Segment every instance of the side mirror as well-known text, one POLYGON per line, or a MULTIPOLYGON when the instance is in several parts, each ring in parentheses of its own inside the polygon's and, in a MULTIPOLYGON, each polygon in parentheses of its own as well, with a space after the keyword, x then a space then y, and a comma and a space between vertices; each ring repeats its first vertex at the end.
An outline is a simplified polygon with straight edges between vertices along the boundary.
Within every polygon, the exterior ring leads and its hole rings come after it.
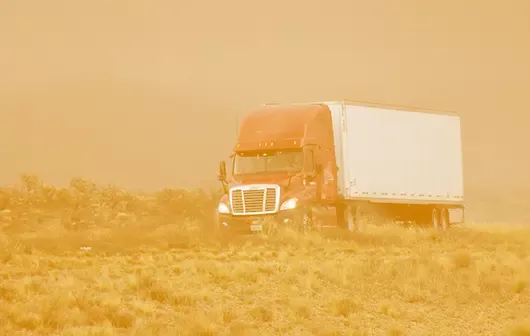
POLYGON ((223 161, 221 161, 219 167, 219 171, 218 180, 221 181, 226 181, 227 174, 226 171, 226 163, 223 159, 223 161))

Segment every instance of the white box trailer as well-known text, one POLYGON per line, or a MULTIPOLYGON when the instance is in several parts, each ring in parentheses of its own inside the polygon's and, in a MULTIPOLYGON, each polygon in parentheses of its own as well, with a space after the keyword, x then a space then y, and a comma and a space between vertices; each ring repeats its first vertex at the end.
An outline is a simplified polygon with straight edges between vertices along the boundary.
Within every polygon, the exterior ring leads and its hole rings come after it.
POLYGON ((464 219, 463 161, 460 117, 456 113, 413 108, 344 101, 325 103, 331 110, 337 166, 337 192, 344 201, 345 207, 338 207, 339 212, 345 210, 344 225, 357 226, 363 214, 362 207, 372 212, 384 213, 393 218, 399 217, 404 221, 422 222, 430 225, 446 227, 454 223, 461 223, 464 219))
POLYGON ((456 114, 427 112, 403 108, 389 108, 361 105, 346 102, 340 103, 326 103, 332 113, 332 119, 338 170, 338 193, 346 199, 370 199, 371 201, 449 204, 459 204, 463 202, 463 173, 460 117, 456 114))

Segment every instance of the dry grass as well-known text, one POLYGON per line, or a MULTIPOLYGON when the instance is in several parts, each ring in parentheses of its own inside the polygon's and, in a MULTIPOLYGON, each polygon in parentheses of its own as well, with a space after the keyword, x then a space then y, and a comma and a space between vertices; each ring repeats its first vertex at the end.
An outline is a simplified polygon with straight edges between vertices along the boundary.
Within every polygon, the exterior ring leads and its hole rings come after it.
MULTIPOLYGON (((62 201, 42 200, 43 190, 38 182, 31 191, 6 189, 0 222, 3 226, 0 237, 0 334, 5 335, 392 335, 530 335, 530 229, 466 228, 455 228, 447 232, 393 227, 372 227, 365 233, 330 237, 316 233, 301 234, 285 229, 274 237, 260 236, 221 242, 212 235, 204 213, 183 215, 167 206, 168 198, 159 198, 155 201, 139 200, 129 194, 118 194, 104 201, 102 188, 80 192, 82 202, 73 202, 64 189, 62 201), (74 219, 61 217, 52 202, 69 204, 68 212, 80 211, 74 219), (125 199, 132 199, 136 207, 116 209, 109 205, 125 199), (82 212, 87 207, 98 211, 82 212)), ((180 197, 179 207, 189 201, 180 197)), ((206 206, 211 200, 205 200, 200 206, 206 206)))

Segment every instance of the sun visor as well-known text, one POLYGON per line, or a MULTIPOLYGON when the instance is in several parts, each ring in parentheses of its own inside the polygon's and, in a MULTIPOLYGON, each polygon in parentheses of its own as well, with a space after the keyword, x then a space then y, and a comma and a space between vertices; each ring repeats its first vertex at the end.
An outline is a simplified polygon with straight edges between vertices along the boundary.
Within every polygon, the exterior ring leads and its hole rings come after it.
POLYGON ((233 150, 236 152, 255 150, 269 150, 292 149, 298 149, 302 147, 302 138, 281 139, 265 141, 249 141, 237 143, 233 150))

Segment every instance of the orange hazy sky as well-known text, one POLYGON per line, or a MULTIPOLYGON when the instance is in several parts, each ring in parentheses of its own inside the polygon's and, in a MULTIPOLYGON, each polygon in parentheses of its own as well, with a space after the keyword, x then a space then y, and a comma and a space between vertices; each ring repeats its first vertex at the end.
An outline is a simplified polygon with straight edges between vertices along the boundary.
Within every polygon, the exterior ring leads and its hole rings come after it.
POLYGON ((83 176, 100 183, 113 183, 135 189, 152 189, 177 186, 194 187, 214 183, 218 161, 228 155, 234 140, 236 119, 257 105, 268 102, 309 101, 346 98, 460 111, 462 115, 466 192, 474 210, 487 209, 500 202, 506 207, 524 206, 522 197, 530 198, 530 133, 526 132, 530 125, 530 1, 437 1, 403 0, 374 1, 342 0, 244 1, 240 0, 212 1, 57 1, 0 0, 0 184, 16 182, 21 172, 37 172, 47 183, 66 184, 73 176, 83 176), (507 196, 518 198, 513 202, 506 201, 507 196))

